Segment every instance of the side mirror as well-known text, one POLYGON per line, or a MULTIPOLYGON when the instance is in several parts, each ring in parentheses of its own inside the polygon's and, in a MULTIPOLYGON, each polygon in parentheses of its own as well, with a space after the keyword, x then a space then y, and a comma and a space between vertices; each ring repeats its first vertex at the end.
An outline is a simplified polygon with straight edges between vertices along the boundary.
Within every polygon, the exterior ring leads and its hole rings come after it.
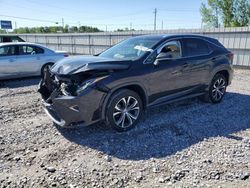
POLYGON ((162 52, 158 54, 154 63, 155 66, 158 66, 160 62, 161 59, 170 59, 174 57, 172 55, 167 53, 162 52))

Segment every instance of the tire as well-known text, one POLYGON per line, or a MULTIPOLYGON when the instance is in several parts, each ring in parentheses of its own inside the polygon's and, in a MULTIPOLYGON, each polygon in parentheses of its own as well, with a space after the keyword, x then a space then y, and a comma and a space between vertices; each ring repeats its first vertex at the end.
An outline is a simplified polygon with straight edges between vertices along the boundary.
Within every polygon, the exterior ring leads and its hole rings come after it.
POLYGON ((203 97, 203 101, 213 103, 220 103, 223 99, 226 93, 227 84, 227 80, 224 75, 220 74, 216 74, 212 80, 210 84, 209 89, 207 92, 203 97))
POLYGON ((41 70, 41 76, 43 79, 45 72, 48 70, 46 69, 50 69, 53 65, 53 63, 48 63, 44 65, 43 66, 41 70))
POLYGON ((107 107, 106 114, 106 121, 105 119, 106 124, 116 131, 121 132, 127 131, 135 127, 135 126, 138 122, 142 113, 143 108, 141 99, 138 94, 133 91, 127 89, 123 89, 116 92, 112 95, 107 107))

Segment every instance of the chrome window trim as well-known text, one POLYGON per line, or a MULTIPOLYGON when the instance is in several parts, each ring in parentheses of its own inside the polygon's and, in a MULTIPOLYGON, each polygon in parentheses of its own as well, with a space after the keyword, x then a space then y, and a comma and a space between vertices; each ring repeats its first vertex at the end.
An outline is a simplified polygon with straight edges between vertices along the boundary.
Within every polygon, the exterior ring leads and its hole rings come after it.
MULTIPOLYGON (((156 51, 157 51, 157 56, 158 54, 158 49, 160 48, 168 42, 175 40, 179 40, 178 42, 181 43, 180 40, 182 39, 199 39, 207 42, 213 45, 219 46, 215 44, 214 43, 209 41, 209 40, 202 38, 204 37, 195 36, 191 37, 187 37, 183 36, 185 37, 178 37, 172 38, 163 42, 162 44, 151 52, 143 62, 143 64, 152 64, 150 63, 146 63, 147 59, 156 51)), ((187 58, 200 57, 206 55, 211 55, 213 52, 213 50, 211 50, 210 53, 201 55, 189 56, 183 56, 179 58, 171 59, 172 60, 177 60, 187 58)), ((182 44, 181 47, 181 55, 183 55, 182 52, 182 44)), ((168 59, 170 58, 165 58, 168 59)), ((222 48, 221 46, 220 48, 222 48)))

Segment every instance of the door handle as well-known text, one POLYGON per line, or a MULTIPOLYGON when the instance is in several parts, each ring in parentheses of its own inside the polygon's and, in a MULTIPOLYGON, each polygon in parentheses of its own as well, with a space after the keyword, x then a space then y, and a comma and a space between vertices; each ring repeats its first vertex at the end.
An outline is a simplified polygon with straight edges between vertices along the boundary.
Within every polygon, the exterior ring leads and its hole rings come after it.
POLYGON ((170 74, 177 76, 183 74, 178 70, 174 71, 170 74))
POLYGON ((189 64, 188 63, 184 63, 183 66, 183 68, 185 68, 189 66, 189 64))
POLYGON ((14 59, 9 59, 9 62, 14 62, 14 59))

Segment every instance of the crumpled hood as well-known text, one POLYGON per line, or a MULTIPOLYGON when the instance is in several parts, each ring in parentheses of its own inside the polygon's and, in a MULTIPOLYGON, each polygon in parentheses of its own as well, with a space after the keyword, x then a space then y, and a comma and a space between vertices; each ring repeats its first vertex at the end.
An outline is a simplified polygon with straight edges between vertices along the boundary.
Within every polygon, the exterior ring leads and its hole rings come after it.
POLYGON ((77 56, 71 56, 63 59, 55 63, 56 64, 52 67, 51 72, 57 74, 62 75, 73 74, 77 74, 77 73, 89 71, 94 70, 120 70, 129 68, 131 61, 123 61, 105 58, 96 56, 79 55, 77 56))

